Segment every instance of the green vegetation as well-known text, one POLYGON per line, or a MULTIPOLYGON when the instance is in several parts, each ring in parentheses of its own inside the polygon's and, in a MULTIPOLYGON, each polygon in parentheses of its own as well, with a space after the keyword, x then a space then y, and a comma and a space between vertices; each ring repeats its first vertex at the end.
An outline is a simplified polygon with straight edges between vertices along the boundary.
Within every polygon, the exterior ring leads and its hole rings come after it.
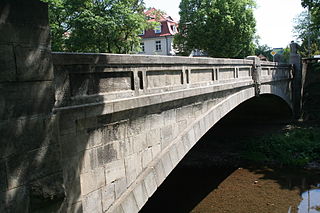
POLYGON ((265 163, 275 165, 298 166, 302 166, 310 162, 320 160, 320 128, 296 128, 282 133, 275 134, 252 140, 245 145, 245 150, 242 155, 245 159, 260 163, 265 163))
POLYGON ((254 42, 253 44, 256 23, 253 13, 253 9, 256 3, 252 0, 182 0, 180 4, 180 15, 179 32, 175 38, 175 47, 184 55, 189 55, 192 50, 197 49, 207 52, 209 56, 216 57, 230 57, 241 58, 254 54, 254 42))
POLYGON ((296 23, 294 29, 297 38, 301 40, 301 47, 299 53, 304 57, 308 57, 309 53, 308 52, 309 40, 310 42, 310 50, 311 56, 314 55, 319 55, 320 53, 320 1, 318 0, 302 0, 302 6, 309 10, 308 11, 302 12, 295 21, 296 23))
POLYGON ((52 34, 52 51, 94 52, 129 53, 138 50, 140 41, 138 34, 149 26, 144 14, 144 4, 143 0, 43 0, 49 3, 49 17, 52 34))

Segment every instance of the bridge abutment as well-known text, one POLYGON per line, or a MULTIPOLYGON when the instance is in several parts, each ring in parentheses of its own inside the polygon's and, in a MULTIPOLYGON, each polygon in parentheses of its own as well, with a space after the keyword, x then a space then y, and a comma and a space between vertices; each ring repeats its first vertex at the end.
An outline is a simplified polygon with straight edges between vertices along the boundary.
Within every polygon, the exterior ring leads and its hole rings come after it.
POLYGON ((60 164, 60 151, 58 139, 57 117, 52 112, 54 100, 53 67, 51 53, 47 5, 36 0, 2 0, 0 6, 0 113, 0 212, 31 212, 41 207, 44 202, 47 206, 54 205, 59 206, 64 197, 63 180, 60 164))

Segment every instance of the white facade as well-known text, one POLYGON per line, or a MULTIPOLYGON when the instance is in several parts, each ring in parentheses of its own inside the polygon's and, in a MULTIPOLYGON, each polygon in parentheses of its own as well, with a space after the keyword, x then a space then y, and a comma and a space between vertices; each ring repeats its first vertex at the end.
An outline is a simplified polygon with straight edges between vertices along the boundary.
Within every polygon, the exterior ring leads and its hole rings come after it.
POLYGON ((175 53, 173 49, 173 37, 175 36, 160 36, 162 37, 147 38, 143 38, 140 43, 141 49, 142 51, 138 53, 140 54, 151 55, 175 55, 175 53))

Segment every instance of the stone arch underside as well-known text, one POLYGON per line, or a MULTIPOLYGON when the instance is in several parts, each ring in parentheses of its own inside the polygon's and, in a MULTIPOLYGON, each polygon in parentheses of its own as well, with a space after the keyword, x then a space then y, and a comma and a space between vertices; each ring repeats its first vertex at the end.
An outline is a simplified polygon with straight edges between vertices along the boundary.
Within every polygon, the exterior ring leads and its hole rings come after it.
MULTIPOLYGON (((256 96, 253 86, 236 91, 217 101, 208 100, 201 104, 207 105, 207 110, 205 112, 201 111, 196 118, 191 121, 174 139, 170 141, 168 145, 154 158, 152 160, 127 189, 112 205, 106 212, 138 212, 170 173, 189 151, 200 139, 204 134, 208 131, 222 118, 228 113, 242 103, 256 96)), ((277 96, 282 99, 292 108, 291 101, 290 85, 282 82, 276 82, 273 84, 265 84, 261 85, 260 94, 271 94, 277 96)))

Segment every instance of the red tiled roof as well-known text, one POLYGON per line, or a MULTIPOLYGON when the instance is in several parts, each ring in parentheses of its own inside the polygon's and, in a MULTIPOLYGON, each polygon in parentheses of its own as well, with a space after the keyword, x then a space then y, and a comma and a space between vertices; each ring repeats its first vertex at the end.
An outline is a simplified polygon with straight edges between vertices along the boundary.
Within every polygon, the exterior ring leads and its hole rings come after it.
POLYGON ((159 17, 156 17, 157 10, 155 8, 151 8, 145 12, 145 15, 149 18, 148 21, 153 22, 155 22, 156 21, 161 23, 161 33, 155 33, 154 29, 146 30, 144 35, 140 36, 143 38, 150 38, 157 37, 168 36, 176 34, 178 32, 174 32, 172 28, 174 25, 177 30, 178 25, 171 17, 166 15, 167 14, 160 14, 159 17))

